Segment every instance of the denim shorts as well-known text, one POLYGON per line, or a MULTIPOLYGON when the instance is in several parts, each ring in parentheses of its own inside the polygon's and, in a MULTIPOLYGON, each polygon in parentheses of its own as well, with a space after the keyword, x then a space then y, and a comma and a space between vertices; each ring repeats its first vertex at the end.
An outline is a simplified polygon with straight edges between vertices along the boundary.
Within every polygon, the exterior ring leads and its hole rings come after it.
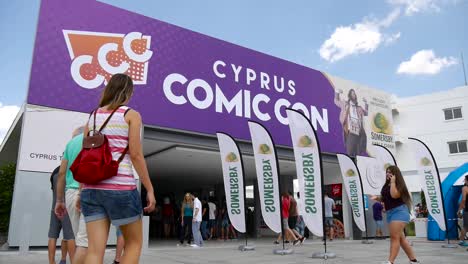
POLYGON ((229 220, 227 219, 223 219, 221 224, 222 228, 227 228, 229 225, 229 220))
POLYGON ((209 228, 213 228, 216 227, 216 220, 214 219, 210 219, 208 225, 209 228))
POLYGON ((328 228, 334 228, 334 218, 332 217, 325 217, 325 226, 328 228))
POLYGON ((381 220, 375 220, 376 226, 377 229, 381 229, 382 231, 383 227, 383 221, 381 220))
POLYGON ((387 217, 386 215, 387 221, 387 223, 390 223, 394 221, 409 223, 410 219, 410 216, 408 208, 405 204, 404 204, 387 211, 387 217))
POLYGON ((88 189, 84 189, 81 193, 81 207, 86 223, 103 219, 109 219, 114 226, 119 226, 131 223, 141 219, 142 212, 142 208, 140 195, 137 189, 131 190, 110 190, 88 189))
POLYGON ((122 236, 123 235, 121 230, 120 227, 116 226, 116 237, 122 236))

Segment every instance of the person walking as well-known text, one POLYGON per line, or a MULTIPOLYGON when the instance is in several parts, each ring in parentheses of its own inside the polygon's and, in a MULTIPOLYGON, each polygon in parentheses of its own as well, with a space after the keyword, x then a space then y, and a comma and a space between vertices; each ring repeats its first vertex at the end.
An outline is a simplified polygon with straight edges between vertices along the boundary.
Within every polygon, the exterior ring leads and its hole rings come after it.
POLYGON ((459 244, 459 245, 464 246, 468 246, 467 236, 468 228, 468 175, 466 175, 464 181, 464 185, 462 189, 462 199, 459 205, 458 215, 459 217, 463 217, 463 226, 461 236, 460 235, 461 240, 459 244))
POLYGON ((202 237, 204 240, 208 239, 209 235, 208 229, 209 217, 209 206, 206 197, 202 199, 202 218, 201 229, 202 237))
POLYGON ((75 239, 76 249, 73 258, 73 264, 83 264, 87 251, 88 243, 88 239, 84 217, 80 210, 80 184, 74 180, 73 175, 70 169, 71 166, 77 157, 82 148, 84 125, 75 129, 72 134, 72 139, 67 144, 64 151, 59 171, 59 175, 57 181, 57 201, 55 209, 55 212, 58 217, 63 217, 62 213, 65 209, 66 214, 69 218, 75 239))
POLYGON ((211 198, 210 196, 208 204, 209 208, 209 236, 208 240, 212 239, 215 235, 216 238, 216 219, 217 209, 216 205, 213 200, 214 200, 212 196, 211 198))
POLYGON ((169 239, 174 223, 174 206, 173 206, 169 197, 165 197, 164 199, 164 203, 162 207, 162 215, 164 226, 164 237, 165 239, 169 239))
MULTIPOLYGON (((291 229, 290 229, 288 221, 289 220, 290 200, 289 194, 287 192, 283 192, 285 193, 282 193, 282 201, 281 199, 282 205, 282 221, 284 237, 287 241, 292 241, 294 246, 295 245, 301 241, 295 236, 295 235, 291 229)), ((278 238, 274 241, 274 244, 280 244, 280 242, 282 238, 282 234, 279 234, 278 238)))
POLYGON ((227 208, 227 204, 224 200, 220 209, 220 214, 219 218, 221 219, 220 230, 220 239, 218 240, 226 240, 228 239, 228 235, 229 219, 227 208))
POLYGON ((181 208, 181 220, 180 241, 180 245, 183 245, 185 238, 187 241, 187 243, 189 246, 192 240, 192 231, 193 209, 194 205, 193 201, 192 196, 190 193, 186 193, 183 200, 181 208))
POLYGON ((194 240, 194 244, 190 245, 195 248, 202 247, 203 245, 203 239, 200 230, 200 228, 202 220, 202 206, 201 202, 198 198, 197 194, 193 193, 194 203, 192 230, 194 240))
POLYGON ((119 264, 121 261, 122 254, 124 250, 125 245, 125 241, 122 233, 119 227, 116 227, 116 239, 117 237, 116 246, 116 251, 114 259, 113 264, 119 264))
POLYGON ((383 206, 381 202, 377 201, 376 201, 372 207, 373 209, 373 218, 375 222, 376 226, 376 236, 375 234, 376 239, 383 239, 383 218, 382 214, 383 210, 383 206))
POLYGON ((94 134, 99 127, 101 133, 107 136, 109 145, 114 160, 123 157, 118 166, 118 171, 116 175, 95 184, 83 184, 80 196, 81 209, 85 219, 88 236, 88 251, 85 258, 85 263, 103 263, 110 225, 119 226, 123 234, 126 245, 122 259, 122 263, 138 263, 140 257, 143 237, 142 218, 143 210, 148 213, 153 211, 156 203, 153 186, 150 180, 142 149, 141 136, 142 120, 138 112, 126 106, 132 97, 133 91, 133 82, 130 77, 124 74, 114 74, 108 82, 102 94, 98 108, 93 112, 85 127, 84 134, 84 141, 89 136, 90 132, 94 134), (136 170, 146 191, 147 206, 143 209, 140 198, 140 194, 137 189, 132 167, 136 170))
POLYGON ((328 230, 329 236, 329 240, 333 242, 334 236, 334 224, 333 211, 336 207, 334 200, 331 198, 329 196, 326 192, 324 195, 325 215, 325 225, 328 230))
POLYGON ((302 214, 303 216, 303 211, 302 206, 300 203, 300 194, 298 191, 297 194, 298 200, 296 200, 297 206, 297 207, 299 214, 295 230, 301 235, 299 236, 305 237, 305 224, 302 214))
POLYGON ((298 205, 296 200, 293 196, 292 192, 289 192, 290 206, 289 212, 288 225, 291 230, 294 234, 300 241, 301 245, 305 239, 305 237, 300 234, 296 229, 298 221, 299 216, 298 209, 298 205))
POLYGON ((386 181, 381 191, 381 196, 373 196, 372 200, 382 201, 386 212, 387 222, 389 224, 390 240, 390 253, 388 259, 384 264, 393 264, 399 252, 400 247, 404 250, 411 263, 420 263, 416 258, 414 251, 404 234, 403 230, 410 220, 411 197, 409 193, 405 182, 400 170, 397 166, 391 166, 386 169, 386 181))
POLYGON ((61 219, 58 218, 54 212, 55 208, 57 192, 57 181, 59 173, 60 165, 51 173, 51 177, 50 179, 51 183, 52 195, 52 203, 48 236, 48 250, 49 264, 55 264, 55 257, 57 240, 60 234, 61 230, 63 230, 63 239, 61 243, 61 259, 59 264, 65 264, 66 262, 67 251, 71 261, 74 255, 75 249, 75 245, 74 236, 71 224, 68 215, 66 215, 61 219))

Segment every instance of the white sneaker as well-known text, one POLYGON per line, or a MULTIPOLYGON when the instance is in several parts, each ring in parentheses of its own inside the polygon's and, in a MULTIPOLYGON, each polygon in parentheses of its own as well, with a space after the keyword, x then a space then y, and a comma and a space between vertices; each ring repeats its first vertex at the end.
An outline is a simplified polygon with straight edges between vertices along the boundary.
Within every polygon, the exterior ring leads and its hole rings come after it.
POLYGON ((201 247, 196 244, 191 244, 190 246, 194 248, 198 248, 201 247))
POLYGON ((385 262, 381 262, 380 264, 393 264, 389 261, 383 261, 385 262))

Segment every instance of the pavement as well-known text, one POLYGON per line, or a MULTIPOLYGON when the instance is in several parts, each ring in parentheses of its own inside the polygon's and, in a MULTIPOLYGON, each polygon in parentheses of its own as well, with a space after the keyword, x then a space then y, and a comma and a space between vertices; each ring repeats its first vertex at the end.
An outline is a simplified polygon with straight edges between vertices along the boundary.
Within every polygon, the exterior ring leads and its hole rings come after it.
MULTIPOLYGON (((283 264, 294 263, 358 263, 362 264, 373 263, 380 263, 388 258, 389 240, 376 240, 373 244, 367 245, 360 241, 344 240, 337 240, 327 243, 327 251, 335 253, 337 258, 325 260, 311 258, 312 254, 318 252, 324 252, 323 243, 318 240, 306 240, 303 245, 297 246, 286 245, 291 248, 295 251, 290 255, 274 255, 272 250, 282 248, 282 245, 272 245, 273 238, 263 238, 250 241, 256 247, 255 251, 239 251, 238 246, 246 242, 241 240, 219 241, 207 241, 203 248, 194 248, 187 246, 178 246, 176 240, 154 241, 150 242, 149 248, 142 253, 140 263, 185 263, 190 264, 201 263, 206 264, 217 263, 221 264, 234 263, 257 263, 274 264, 279 263, 283 264)), ((448 264, 468 263, 468 252, 466 247, 450 248, 442 248, 443 242, 433 242, 417 239, 410 239, 413 243, 416 254, 421 263, 448 264)), ((33 248, 25 255, 20 255, 18 249, 12 249, 5 251, 0 251, 0 264, 10 264, 47 263, 47 248, 33 248)), ((106 251, 104 263, 112 263, 115 250, 111 248, 106 251)), ((395 263, 409 263, 405 253, 401 251, 395 263)))

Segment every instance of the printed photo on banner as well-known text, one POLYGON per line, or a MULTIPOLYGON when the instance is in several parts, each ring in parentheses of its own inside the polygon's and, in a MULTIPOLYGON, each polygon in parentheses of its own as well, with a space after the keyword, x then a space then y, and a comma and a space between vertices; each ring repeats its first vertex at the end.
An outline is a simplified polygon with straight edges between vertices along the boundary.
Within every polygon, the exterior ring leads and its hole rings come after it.
POLYGON ((374 144, 385 146, 391 151, 395 150, 391 100, 391 96, 371 88, 364 86, 332 76, 327 76, 334 89, 334 103, 340 109, 339 120, 342 130, 342 135, 344 148, 347 154, 353 157, 360 155, 365 156, 375 156, 374 144))

